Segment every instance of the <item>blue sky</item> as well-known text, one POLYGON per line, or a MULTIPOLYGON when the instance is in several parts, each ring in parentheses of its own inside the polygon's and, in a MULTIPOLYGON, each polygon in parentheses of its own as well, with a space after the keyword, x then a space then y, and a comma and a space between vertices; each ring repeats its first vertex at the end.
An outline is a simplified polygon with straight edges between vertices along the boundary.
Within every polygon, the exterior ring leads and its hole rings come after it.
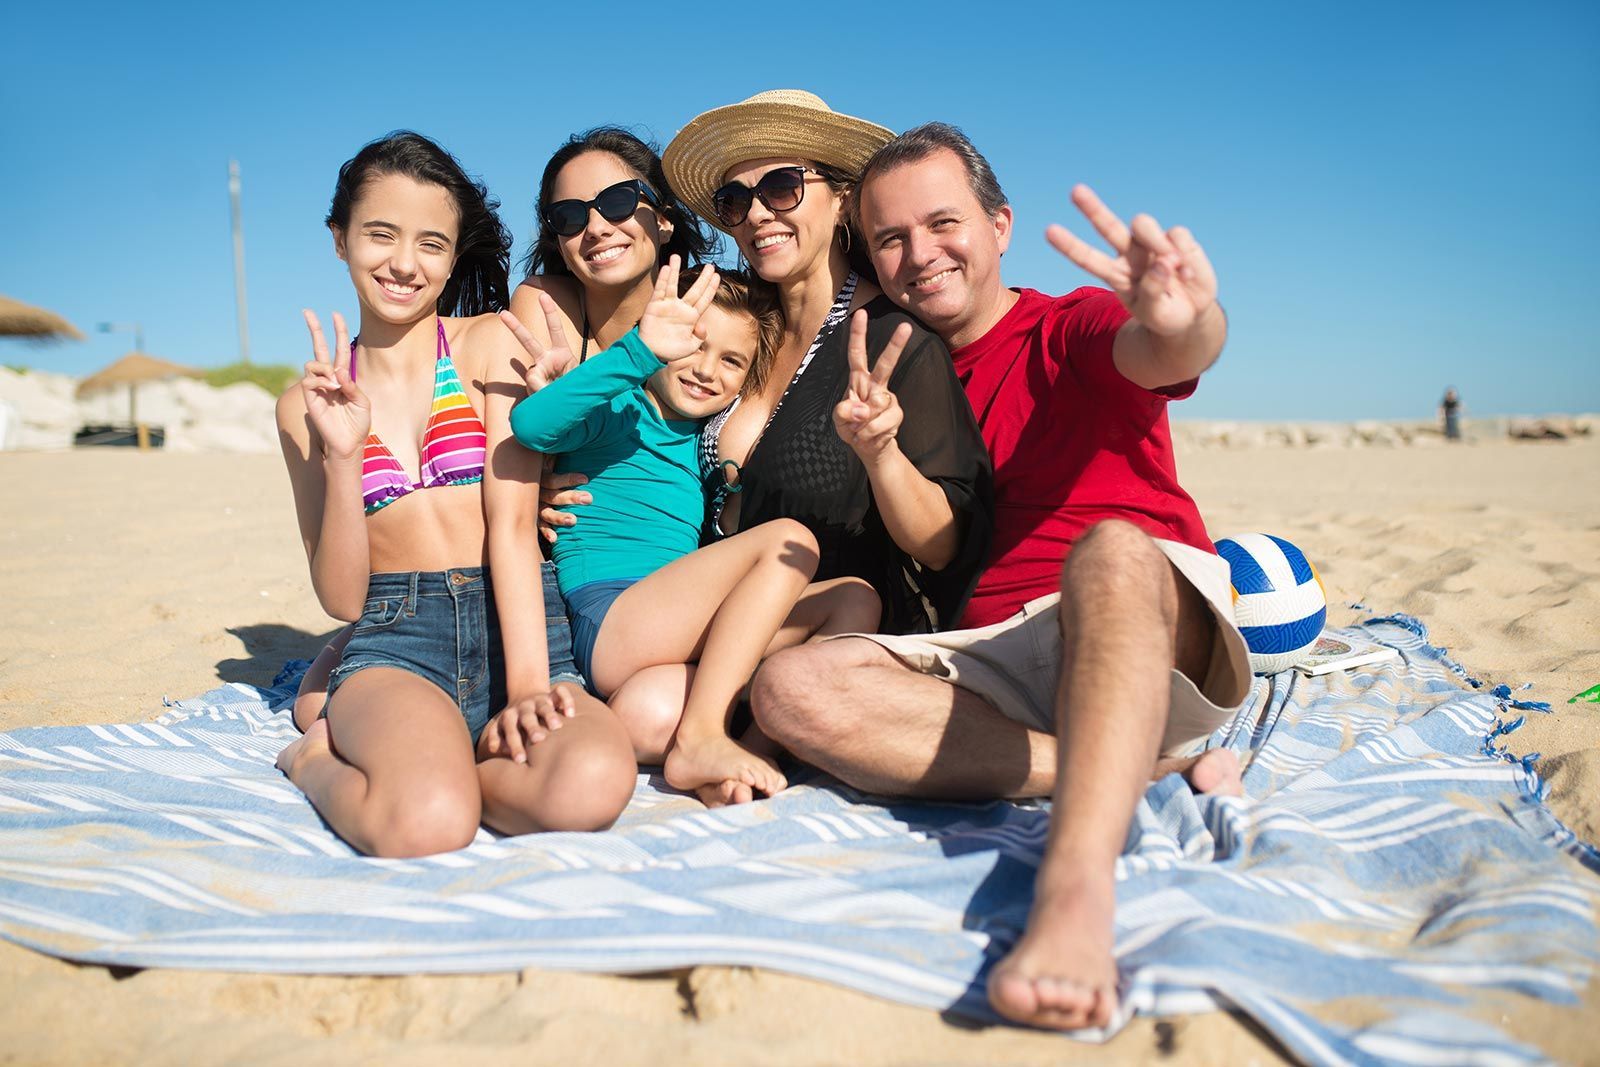
MULTIPOLYGON (((1007 282, 1059 293, 1091 280, 1043 243, 1043 226, 1057 220, 1088 234, 1065 198, 1073 181, 1089 181, 1117 211, 1190 226, 1214 260, 1233 331, 1223 360, 1176 418, 1399 418, 1430 414, 1445 384, 1456 384, 1474 414, 1600 410, 1600 347, 1593 251, 1600 243, 1600 6, 1592 3, 1391 3, 1141 5, 635 5, 381 5, 381 18, 344 18, 330 5, 183 6, 23 5, 7 16, 7 61, 0 69, 0 293, 55 309, 89 332, 100 321, 141 321, 151 353, 200 366, 237 359, 226 175, 230 157, 241 164, 252 352, 257 361, 299 363, 308 355, 300 307, 354 312, 353 296, 321 223, 339 164, 371 137, 405 126, 435 136, 500 196, 521 257, 531 232, 536 181, 548 156, 571 131, 615 121, 666 140, 696 113, 776 86, 812 89, 837 108, 900 130, 933 118, 961 124, 991 159, 1018 213, 1018 237, 1004 264, 1007 282)), ((0 361, 84 374, 131 349, 131 336, 90 333, 86 342, 41 346, 0 339, 0 361)))

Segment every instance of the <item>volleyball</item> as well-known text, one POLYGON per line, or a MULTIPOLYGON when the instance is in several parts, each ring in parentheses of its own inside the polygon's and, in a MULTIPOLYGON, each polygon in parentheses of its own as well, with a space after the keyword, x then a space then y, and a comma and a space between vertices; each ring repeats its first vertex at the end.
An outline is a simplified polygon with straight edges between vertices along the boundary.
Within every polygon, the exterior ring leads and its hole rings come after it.
POLYGON ((1314 645, 1326 621, 1326 592, 1314 567, 1293 543, 1269 534, 1247 533, 1216 541, 1217 552, 1230 565, 1236 622, 1247 644, 1252 671, 1259 674, 1269 674, 1288 669, 1314 645))

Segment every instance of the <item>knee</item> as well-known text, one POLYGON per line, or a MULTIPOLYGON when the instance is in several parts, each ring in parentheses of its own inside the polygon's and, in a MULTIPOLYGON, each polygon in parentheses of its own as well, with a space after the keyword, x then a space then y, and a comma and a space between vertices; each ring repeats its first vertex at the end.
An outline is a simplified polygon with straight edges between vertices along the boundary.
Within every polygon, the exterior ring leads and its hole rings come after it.
POLYGON ((557 800, 541 813, 538 824, 546 831, 596 832, 607 829, 615 822, 632 798, 639 768, 628 746, 618 739, 617 743, 574 746, 562 753, 551 769, 547 792, 557 800))
POLYGON ((882 600, 869 582, 859 578, 848 578, 839 587, 840 609, 835 618, 844 622, 844 626, 837 632, 853 632, 866 633, 875 632, 881 621, 882 611, 882 600))
POLYGON ((827 746, 829 739, 847 732, 857 710, 845 699, 842 672, 847 669, 838 650, 843 642, 833 641, 824 644, 799 646, 776 653, 761 665, 751 685, 751 710, 756 723, 769 738, 803 758, 808 751, 827 746))
POLYGON ((411 858, 458 850, 470 844, 476 834, 481 818, 481 803, 473 791, 439 785, 410 791, 401 803, 380 806, 371 835, 371 855, 384 858, 411 858))
POLYGON ((808 577, 814 573, 820 561, 820 549, 815 535, 807 526, 793 519, 780 518, 765 524, 769 532, 771 549, 776 558, 804 571, 808 577))
POLYGON ((1167 568, 1165 557, 1149 535, 1134 525, 1120 520, 1105 520, 1092 527, 1076 541, 1063 569, 1062 582, 1063 599, 1092 593, 1097 597, 1132 593, 1140 588, 1150 588, 1153 579, 1158 579, 1167 568))

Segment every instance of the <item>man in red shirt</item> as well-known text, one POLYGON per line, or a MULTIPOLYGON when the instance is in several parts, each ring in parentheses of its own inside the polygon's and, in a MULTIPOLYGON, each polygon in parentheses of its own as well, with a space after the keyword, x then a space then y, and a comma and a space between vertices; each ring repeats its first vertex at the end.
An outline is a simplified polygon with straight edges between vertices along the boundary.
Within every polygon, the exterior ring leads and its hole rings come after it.
POLYGON ((1228 565, 1216 555, 1191 498, 1178 485, 1166 413, 1167 402, 1187 396, 1220 352, 1227 332, 1213 271, 1193 235, 1140 214, 1127 226, 1083 185, 1072 199, 1116 254, 1105 255, 1058 226, 1046 236, 1068 258, 1107 284, 1054 298, 1001 285, 999 261, 1011 238, 1012 214, 986 160, 956 128, 931 123, 895 138, 868 163, 857 193, 861 228, 884 292, 946 340, 995 464, 996 518, 992 558, 954 631, 916 637, 848 636, 779 653, 763 666, 752 687, 752 708, 761 729, 796 755, 869 792, 942 797, 1054 796, 1053 817, 1026 932, 990 976, 989 999, 998 1012, 1017 1021, 1058 1028, 1107 1025, 1115 1011, 1114 866, 1151 773, 1182 769, 1199 790, 1238 792, 1240 766, 1225 749, 1191 756, 1249 693, 1249 661, 1233 619, 1228 565))

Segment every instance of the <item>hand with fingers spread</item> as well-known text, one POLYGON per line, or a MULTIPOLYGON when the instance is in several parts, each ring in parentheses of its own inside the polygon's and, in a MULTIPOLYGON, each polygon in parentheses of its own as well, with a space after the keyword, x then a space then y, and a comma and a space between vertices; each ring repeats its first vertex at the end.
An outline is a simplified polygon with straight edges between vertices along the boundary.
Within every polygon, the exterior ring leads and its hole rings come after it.
POLYGON ((903 412, 888 382, 913 331, 909 322, 899 325, 869 371, 867 351, 867 312, 859 309, 852 317, 848 348, 849 382, 844 398, 835 406, 833 415, 836 432, 867 466, 872 467, 896 446, 896 437, 903 418, 903 412))
POLYGON ((1049 226, 1046 237, 1059 252, 1110 287, 1135 319, 1153 334, 1169 338, 1187 332, 1203 319, 1217 304, 1217 280, 1204 251, 1187 228, 1180 226, 1164 231, 1149 214, 1136 215, 1129 226, 1113 213, 1087 185, 1077 184, 1072 191, 1072 201, 1117 254, 1116 259, 1097 250, 1060 225, 1049 226))
POLYGON ((549 692, 537 693, 514 699, 486 725, 480 744, 482 754, 488 757, 508 758, 519 763, 527 763, 527 748, 545 740, 576 714, 576 701, 570 687, 565 683, 557 683, 549 692))
POLYGON ((674 254, 658 273, 653 294, 643 313, 638 326, 640 340, 665 364, 693 355, 700 350, 706 333, 701 319, 716 297, 719 278, 714 266, 707 264, 689 290, 682 297, 678 295, 680 264, 679 257, 674 254))
POLYGON ((305 374, 300 383, 309 420, 323 443, 324 454, 332 458, 360 457, 371 427, 371 405, 364 393, 356 384, 351 369, 352 350, 345 321, 340 313, 334 313, 335 348, 331 356, 317 316, 308 309, 303 312, 311 337, 314 359, 305 364, 305 374))
POLYGON ((529 393, 536 392, 577 365, 578 359, 566 339, 557 305, 549 294, 541 291, 539 295, 540 306, 545 316, 550 345, 543 345, 511 311, 505 309, 499 312, 499 319, 510 331, 530 358, 524 377, 529 393))

